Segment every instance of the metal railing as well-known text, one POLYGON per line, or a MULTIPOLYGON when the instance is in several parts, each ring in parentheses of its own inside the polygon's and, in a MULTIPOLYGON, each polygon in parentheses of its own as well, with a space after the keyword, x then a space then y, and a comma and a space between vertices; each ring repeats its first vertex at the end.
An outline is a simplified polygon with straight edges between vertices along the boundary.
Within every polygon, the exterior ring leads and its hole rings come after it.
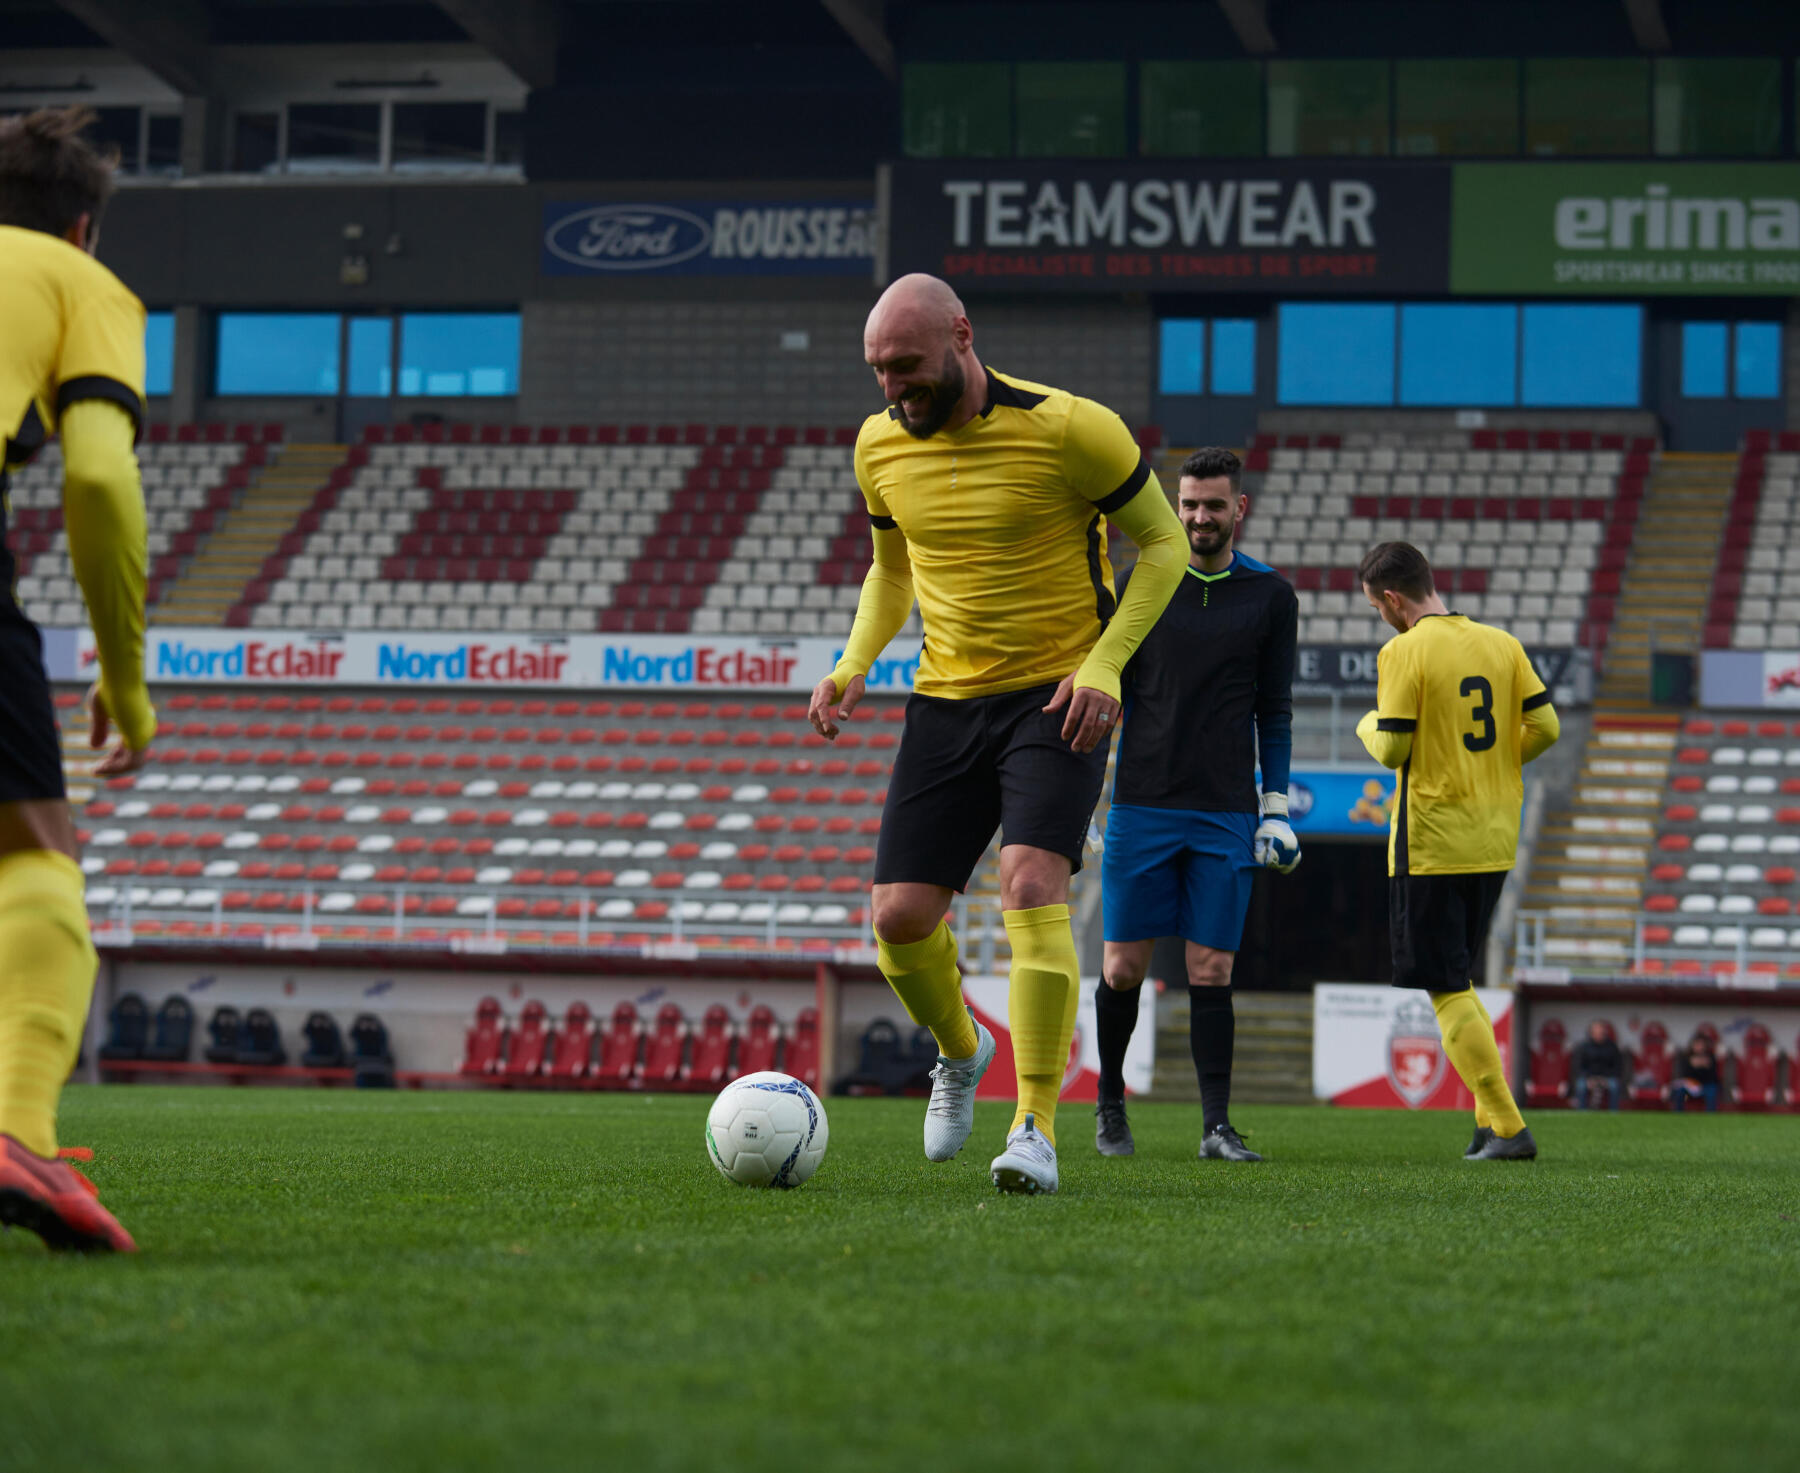
POLYGON ((1554 917, 1546 911, 1520 911, 1513 920, 1514 972, 1522 980, 1602 980, 1633 975, 1654 975, 1659 982, 1681 982, 1690 976, 1696 985, 1715 986, 1723 976, 1733 985, 1768 990, 1800 986, 1800 948, 1791 944, 1791 932, 1779 927, 1733 926, 1736 935, 1732 944, 1686 944, 1647 940, 1646 932, 1651 922, 1636 920, 1630 940, 1606 952, 1556 950, 1548 932, 1554 917), (1749 937, 1755 929, 1784 932, 1782 944, 1752 945, 1749 937))

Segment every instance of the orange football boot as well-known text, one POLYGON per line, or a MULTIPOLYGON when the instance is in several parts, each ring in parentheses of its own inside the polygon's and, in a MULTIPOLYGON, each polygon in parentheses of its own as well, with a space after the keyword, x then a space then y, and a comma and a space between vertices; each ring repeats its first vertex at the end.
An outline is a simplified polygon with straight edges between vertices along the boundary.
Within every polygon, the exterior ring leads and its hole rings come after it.
POLYGON ((136 1252, 136 1245, 128 1233, 98 1201, 95 1184, 63 1160, 38 1157, 9 1135, 0 1134, 0 1224, 22 1227, 39 1235, 50 1249, 83 1252, 136 1252))

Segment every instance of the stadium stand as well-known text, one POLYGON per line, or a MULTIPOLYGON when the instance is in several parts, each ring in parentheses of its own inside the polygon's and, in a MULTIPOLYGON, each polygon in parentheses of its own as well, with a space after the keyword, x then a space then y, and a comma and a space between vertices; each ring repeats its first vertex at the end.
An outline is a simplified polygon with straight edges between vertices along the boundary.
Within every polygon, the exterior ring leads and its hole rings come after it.
POLYGON ((1791 554, 1800 537, 1800 433, 1753 431, 1745 438, 1706 624, 1706 646, 1717 648, 1800 650, 1800 569, 1791 554))
MULTIPOLYGON (((1718 1026, 1702 1021, 1693 1034, 1709 1038, 1719 1055, 1724 1107, 1739 1110, 1800 1109, 1800 1078, 1795 1077, 1800 1060, 1800 1036, 1795 1039, 1794 1053, 1784 1055, 1766 1027, 1756 1022, 1745 1027, 1736 1048, 1723 1044, 1718 1026)), ((1667 1109, 1678 1063, 1677 1052, 1670 1047, 1668 1028, 1661 1020, 1649 1019, 1638 1030, 1636 1048, 1623 1047, 1626 1063, 1624 1102, 1634 1109, 1667 1109)), ((1563 1022, 1553 1016, 1541 1024, 1528 1052, 1527 1100, 1534 1108, 1572 1105, 1570 1059, 1563 1022)))
MULTIPOLYGON (((150 438, 138 447, 147 516, 149 563, 147 603, 152 612, 185 563, 239 494, 255 468, 265 463, 270 445, 280 439, 279 427, 244 424, 229 432, 225 425, 183 426, 180 437, 170 437, 167 426, 154 427, 150 438)), ((24 611, 39 624, 64 627, 86 624, 85 608, 70 565, 62 508, 62 464, 59 444, 52 442, 28 465, 12 474, 7 539, 18 565, 17 597, 24 611)))
POLYGON ((1655 448, 1650 440, 1580 431, 1477 430, 1408 436, 1396 431, 1257 438, 1246 458, 1245 488, 1252 503, 1239 546, 1289 575, 1300 597, 1301 639, 1307 643, 1363 642, 1389 634, 1364 613, 1353 567, 1359 550, 1387 538, 1413 541, 1431 561, 1445 598, 1460 612, 1503 624, 1526 644, 1604 646, 1655 448))
POLYGON ((1640 931, 1636 970, 1649 973, 1745 973, 1800 977, 1800 884, 1800 724, 1757 717, 1694 717, 1685 724, 1666 793, 1640 931))

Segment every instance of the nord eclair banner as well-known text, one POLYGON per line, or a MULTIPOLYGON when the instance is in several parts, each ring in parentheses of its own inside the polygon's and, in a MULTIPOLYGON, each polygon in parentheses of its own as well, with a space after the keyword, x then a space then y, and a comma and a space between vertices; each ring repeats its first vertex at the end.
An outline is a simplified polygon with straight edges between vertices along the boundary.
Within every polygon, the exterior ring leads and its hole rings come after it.
POLYGON ((893 163, 888 181, 889 275, 923 270, 981 290, 1159 291, 1345 293, 1441 292, 1447 289, 1451 166, 1414 163, 1251 160, 1196 164, 1180 160, 1135 164, 1018 160, 893 163))

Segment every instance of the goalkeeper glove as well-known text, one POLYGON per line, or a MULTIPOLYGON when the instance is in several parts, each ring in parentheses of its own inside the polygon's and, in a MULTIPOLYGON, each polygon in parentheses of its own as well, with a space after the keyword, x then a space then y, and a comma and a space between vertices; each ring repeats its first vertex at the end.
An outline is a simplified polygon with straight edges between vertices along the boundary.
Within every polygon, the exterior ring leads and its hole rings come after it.
POLYGON ((1284 793, 1265 793, 1261 800, 1262 822, 1254 832, 1253 851, 1256 863, 1284 874, 1291 873, 1300 861, 1301 851, 1297 837, 1287 821, 1288 799, 1284 793))

